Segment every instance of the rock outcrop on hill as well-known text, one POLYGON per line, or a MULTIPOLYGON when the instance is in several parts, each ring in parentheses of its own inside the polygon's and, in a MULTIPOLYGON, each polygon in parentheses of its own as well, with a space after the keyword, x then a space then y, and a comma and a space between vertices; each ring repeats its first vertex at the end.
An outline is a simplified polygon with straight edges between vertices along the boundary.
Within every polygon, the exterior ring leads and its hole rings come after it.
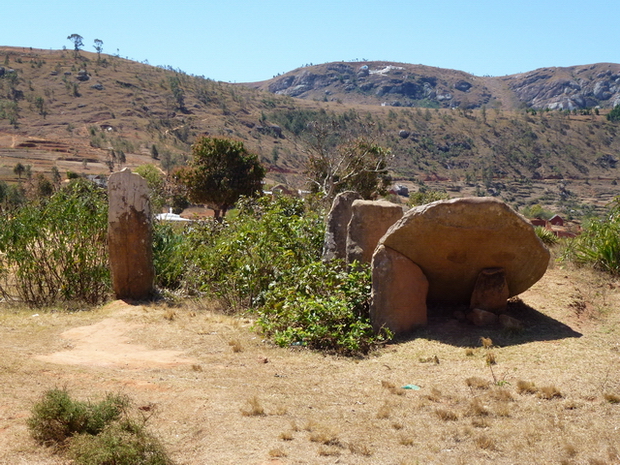
POLYGON ((523 108, 568 110, 600 107, 609 109, 620 104, 620 64, 605 63, 561 68, 542 68, 531 72, 501 77, 481 77, 458 71, 411 64, 384 62, 341 62, 303 67, 266 81, 246 85, 277 94, 306 99, 368 104, 411 107, 476 108, 484 106, 500 106, 505 109, 523 108))

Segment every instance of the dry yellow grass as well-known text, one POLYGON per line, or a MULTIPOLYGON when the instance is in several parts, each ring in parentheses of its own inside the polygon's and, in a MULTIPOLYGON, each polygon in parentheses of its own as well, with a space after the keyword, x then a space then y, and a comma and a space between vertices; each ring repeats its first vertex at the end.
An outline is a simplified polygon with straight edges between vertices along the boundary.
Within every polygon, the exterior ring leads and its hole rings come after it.
POLYGON ((25 427, 30 408, 46 389, 65 386, 77 399, 96 399, 108 392, 124 392, 139 406, 157 405, 149 422, 178 464, 316 464, 341 463, 382 465, 426 463, 458 464, 571 463, 618 463, 620 404, 614 402, 620 392, 620 323, 618 283, 589 272, 554 267, 535 287, 521 296, 526 307, 516 308, 527 327, 521 334, 505 334, 500 329, 482 330, 454 321, 434 321, 407 341, 391 344, 365 359, 350 359, 273 347, 252 330, 252 320, 223 315, 201 302, 177 308, 174 320, 166 320, 166 306, 129 306, 119 301, 85 313, 44 312, 5 307, 0 310, 0 464, 61 465, 63 460, 32 442, 25 427), (569 304, 577 289, 600 312, 578 316, 569 304), (491 338, 498 363, 492 367, 502 386, 495 385, 479 337, 491 338), (86 350, 100 335, 98 331, 112 331, 98 351, 86 350), (555 388, 563 397, 538 398, 544 387, 555 388), (436 355, 441 363, 420 363, 421 358, 436 355), (233 352, 229 341, 239 341, 244 351, 233 352), (520 388, 520 380, 535 387, 532 394, 520 388), (420 391, 400 389, 409 383, 420 386, 420 391), (387 418, 377 419, 383 407, 389 412, 387 418), (468 356, 465 348, 481 347, 468 356), (41 357, 59 353, 53 360, 41 357))

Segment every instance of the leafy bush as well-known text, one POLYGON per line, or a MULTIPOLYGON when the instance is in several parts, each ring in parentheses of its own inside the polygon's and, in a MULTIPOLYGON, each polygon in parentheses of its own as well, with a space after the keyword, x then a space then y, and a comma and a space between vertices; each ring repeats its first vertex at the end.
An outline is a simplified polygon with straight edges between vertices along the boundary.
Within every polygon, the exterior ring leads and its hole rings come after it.
POLYGON ((263 293, 289 269, 307 264, 320 258, 324 232, 323 217, 316 211, 307 207, 307 203, 300 199, 281 197, 274 199, 264 197, 257 200, 246 199, 240 202, 237 215, 220 226, 210 221, 187 228, 187 269, 191 271, 185 277, 187 284, 202 291, 213 293, 231 307, 236 308, 261 305, 263 293))
POLYGON ((534 230, 538 238, 547 246, 552 246, 558 243, 558 237, 551 231, 543 227, 539 226, 534 226, 534 230))
POLYGON ((328 262, 317 261, 304 266, 292 269, 282 281, 271 286, 265 297, 265 303, 259 310, 258 326, 280 346, 297 345, 347 355, 366 354, 375 346, 389 338, 390 334, 375 335, 369 320, 370 292, 371 288, 369 267, 357 264, 351 268, 355 271, 347 271, 343 264, 336 261, 328 262))
POLYGON ((43 398, 32 408, 32 415, 28 420, 28 426, 34 439, 42 445, 56 446, 58 451, 66 452, 76 465, 168 465, 172 464, 160 442, 145 430, 145 420, 138 421, 130 417, 129 412, 130 401, 127 396, 116 394, 108 394, 99 404, 73 400, 65 389, 53 389, 44 393, 43 398))
POLYGON ((417 193, 410 194, 408 204, 412 207, 424 205, 435 201, 442 200, 447 200, 451 198, 448 193, 444 191, 435 190, 431 189, 421 188, 417 193))
POLYGON ((93 304, 101 303, 110 290, 110 279, 107 261, 107 196, 105 191, 85 180, 77 179, 48 199, 42 199, 0 216, 0 295, 6 298, 18 297, 30 306, 37 307, 54 304, 60 301, 77 301, 93 304))
POLYGON ((68 439, 78 434, 86 434, 95 435, 100 433, 106 425, 118 419, 129 404, 127 397, 110 394, 98 404, 72 400, 67 390, 53 389, 46 392, 38 403, 34 405, 31 416, 28 420, 28 426, 34 439, 45 445, 61 445, 68 439))
POLYGON ((83 434, 76 437, 70 442, 68 453, 76 465, 168 465, 173 464, 160 441, 145 430, 142 424, 134 421, 127 420, 110 424, 98 435, 83 434))
POLYGON ((155 272, 155 285, 158 287, 173 290, 181 288, 186 274, 186 255, 187 243, 183 228, 184 224, 179 226, 169 223, 156 221, 153 226, 153 257, 155 272))
POLYGON ((616 105, 607 115, 607 119, 612 122, 615 122, 620 121, 620 105, 616 105))
POLYGON ((573 261, 579 264, 589 264, 600 270, 616 275, 620 274, 620 197, 616 197, 607 216, 603 218, 590 219, 584 225, 584 230, 579 236, 569 243, 563 254, 563 259, 573 261))

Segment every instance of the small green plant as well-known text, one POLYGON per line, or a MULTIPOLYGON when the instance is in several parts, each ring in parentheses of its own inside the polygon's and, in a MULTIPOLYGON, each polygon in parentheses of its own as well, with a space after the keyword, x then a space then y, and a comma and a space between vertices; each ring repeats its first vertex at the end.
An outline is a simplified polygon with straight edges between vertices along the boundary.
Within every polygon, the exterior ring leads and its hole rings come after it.
POLYGON ((534 230, 538 238, 547 246, 552 246, 558 244, 558 237, 551 231, 547 229, 540 226, 535 226, 534 230))
POLYGON ((62 445, 67 439, 79 434, 86 434, 95 435, 100 433, 107 424, 118 419, 130 403, 125 396, 109 394, 102 402, 96 404, 73 400, 65 389, 53 389, 44 393, 43 398, 32 408, 32 415, 28 420, 28 426, 34 439, 45 445, 62 445))
POLYGON ((173 463, 159 440, 145 430, 143 423, 126 419, 122 421, 110 424, 99 434, 95 435, 83 434, 76 437, 69 443, 68 455, 76 465, 169 465, 173 463))
POLYGON ((603 218, 591 219, 584 224, 584 231, 568 245, 562 256, 562 259, 592 266, 597 269, 616 275, 620 273, 620 197, 616 197, 607 215, 603 218))
POLYGON ((58 452, 65 453, 77 465, 173 465, 160 442, 146 430, 144 417, 138 420, 132 418, 129 413, 130 401, 128 397, 118 394, 108 394, 103 401, 96 403, 74 400, 65 389, 52 389, 44 393, 40 401, 33 406, 32 414, 27 423, 33 438, 42 445, 55 447, 58 452))

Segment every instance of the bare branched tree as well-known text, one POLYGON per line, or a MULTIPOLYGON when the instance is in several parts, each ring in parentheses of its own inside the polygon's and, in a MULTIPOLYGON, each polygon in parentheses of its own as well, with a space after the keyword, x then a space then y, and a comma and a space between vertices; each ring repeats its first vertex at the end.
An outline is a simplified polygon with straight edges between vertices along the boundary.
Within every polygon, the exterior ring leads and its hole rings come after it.
POLYGON ((374 198, 385 193, 391 181, 388 171, 388 164, 392 157, 391 151, 376 144, 373 135, 374 127, 369 124, 358 124, 356 129, 346 128, 341 124, 332 120, 321 122, 315 121, 308 124, 308 129, 311 134, 307 142, 309 148, 306 170, 312 192, 321 192, 330 201, 339 193, 348 190, 357 191, 366 199, 374 198))

